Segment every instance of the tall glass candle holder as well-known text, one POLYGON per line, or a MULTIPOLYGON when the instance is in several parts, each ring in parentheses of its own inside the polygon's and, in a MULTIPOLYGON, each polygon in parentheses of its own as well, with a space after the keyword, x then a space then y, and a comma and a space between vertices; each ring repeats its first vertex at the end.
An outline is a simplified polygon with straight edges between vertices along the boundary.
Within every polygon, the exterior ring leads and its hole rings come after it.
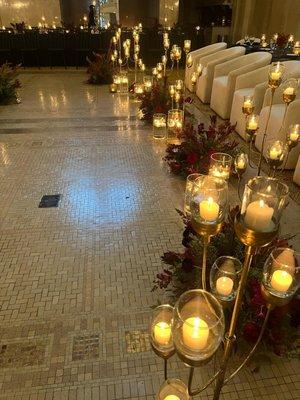
POLYGON ((284 103, 288 105, 295 100, 297 94, 298 86, 298 82, 296 79, 292 78, 290 79, 288 79, 282 86, 282 96, 284 103))
POLYGON ((180 380, 176 379, 167 379, 160 388, 158 393, 156 397, 156 400, 191 400, 191 399, 188 393, 188 389, 184 383, 180 380))
POLYGON ((255 139, 257 133, 259 120, 259 116, 254 114, 253 114, 247 119, 246 126, 246 130, 247 140, 251 142, 253 142, 255 139))
POLYGON ((191 56, 191 54, 187 54, 186 60, 186 64, 187 68, 191 68, 193 64, 192 54, 191 56))
POLYGON ((299 143, 300 135, 300 124, 292 124, 294 125, 290 125, 288 129, 286 138, 289 149, 290 150, 294 147, 299 143))
POLYGON ((242 267, 240 260, 234 257, 226 256, 220 256, 214 263, 211 269, 210 274, 210 285, 212 293, 220 300, 226 302, 230 302, 235 299, 238 288, 239 280, 242 267))
POLYGON ((269 69, 269 77, 268 84, 270 88, 275 89, 280 86, 280 85, 282 81, 284 70, 285 69, 284 64, 280 62, 275 62, 277 63, 272 63, 269 69))
POLYGON ((268 238, 274 236, 278 230, 281 217, 286 204, 289 191, 287 185, 274 178, 258 176, 249 180, 245 187, 241 210, 240 221, 249 231, 248 234, 249 241, 253 240, 258 245, 262 245, 261 242, 265 242, 268 243, 268 238))
POLYGON ((151 321, 150 330, 150 340, 152 347, 157 354, 163 358, 167 358, 174 354, 175 349, 174 346, 171 329, 173 320, 173 307, 169 305, 160 305, 154 309, 151 321))
POLYGON ((219 152, 215 153, 213 153, 210 158, 209 176, 210 175, 221 179, 228 180, 230 176, 231 168, 233 162, 233 158, 228 154, 219 152))
POLYGON ((280 298, 291 298, 299 288, 300 284, 300 254, 290 248, 275 248, 271 253, 264 264, 263 273, 263 284, 265 289, 273 296, 280 298))
POLYGON ((178 78, 175 82, 175 89, 178 91, 182 92, 184 88, 184 84, 183 80, 179 79, 178 78))
POLYGON ((194 91, 194 88, 196 84, 198 79, 198 75, 197 72, 193 72, 191 76, 191 83, 194 91))
POLYGON ((193 191, 193 187, 195 183, 195 181, 202 175, 198 173, 188 175, 186 181, 186 186, 184 204, 184 213, 188 216, 190 216, 191 213, 190 208, 190 204, 192 197, 193 191))
POLYGON ((168 122, 167 120, 168 128, 168 140, 171 144, 174 140, 176 144, 179 140, 181 132, 182 132, 184 120, 184 114, 183 110, 177 109, 172 109, 168 111, 168 122))
POLYGON ((164 139, 166 136, 166 115, 162 113, 155 113, 153 116, 153 138, 158 139, 164 139))
POLYGON ((136 95, 140 95, 144 93, 144 85, 139 83, 135 83, 134 88, 134 92, 136 95))
POLYGON ((287 148, 285 144, 281 141, 275 141, 270 144, 267 148, 267 161, 271 169, 275 169, 279 167, 283 162, 287 153, 287 148))
POLYGON ((236 173, 240 176, 244 174, 247 168, 249 160, 248 157, 249 156, 245 153, 238 153, 234 160, 234 166, 236 173))
POLYGON ((248 96, 244 96, 244 100, 242 108, 242 111, 244 115, 248 116, 253 113, 254 109, 254 107, 253 96, 252 96, 246 95, 248 96))
POLYGON ((294 44, 293 48, 293 52, 294 54, 299 56, 300 54, 300 42, 298 41, 297 40, 294 44))
POLYGON ((175 305, 172 330, 174 344, 178 355, 184 362, 193 367, 198 366, 210 360, 218 348, 223 338, 225 325, 223 310, 220 304, 212 294, 200 289, 194 289, 186 292, 182 294, 175 305))

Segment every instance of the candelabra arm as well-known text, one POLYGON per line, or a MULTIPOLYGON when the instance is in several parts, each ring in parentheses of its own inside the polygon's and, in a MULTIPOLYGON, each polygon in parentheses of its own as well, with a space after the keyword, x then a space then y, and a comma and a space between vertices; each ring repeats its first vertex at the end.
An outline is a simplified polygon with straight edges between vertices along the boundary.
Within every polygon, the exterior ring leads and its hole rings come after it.
POLYGON ((265 131, 263 135, 262 145, 259 162, 258 167, 258 171, 257 176, 260 176, 261 169, 263 156, 264 151, 264 147, 267 134, 267 130, 270 118, 273 101, 275 92, 275 88, 271 88, 271 96, 269 108, 266 124, 265 129, 265 131))
POLYGON ((240 280, 236 298, 234 306, 230 323, 229 330, 226 336, 225 348, 220 370, 215 387, 213 400, 219 400, 220 395, 224 382, 227 365, 230 357, 235 337, 235 331, 239 313, 241 306, 248 275, 253 256, 255 252, 255 247, 251 246, 247 246, 240 280))
POLYGON ((188 384, 188 391, 190 396, 192 397, 196 396, 206 389, 206 388, 212 384, 217 377, 220 371, 220 370, 217 371, 213 376, 213 377, 208 380, 205 385, 197 389, 193 390, 192 389, 192 384, 194 371, 194 367, 190 367, 190 370, 188 384))
POLYGON ((205 235, 204 237, 203 235, 203 244, 202 263, 202 289, 206 291, 207 290, 206 283, 206 279, 207 261, 207 256, 208 248, 210 241, 210 237, 209 235, 205 235))
POLYGON ((268 304, 267 308, 267 312, 262 326, 260 332, 259 336, 255 344, 249 353, 245 358, 238 368, 224 381, 224 385, 226 384, 237 375, 240 370, 245 366, 256 350, 258 346, 260 343, 265 331, 269 318, 271 310, 272 309, 271 304, 268 304))
POLYGON ((168 378, 168 372, 167 374, 168 370, 168 359, 166 358, 164 358, 164 379, 167 380, 168 378))

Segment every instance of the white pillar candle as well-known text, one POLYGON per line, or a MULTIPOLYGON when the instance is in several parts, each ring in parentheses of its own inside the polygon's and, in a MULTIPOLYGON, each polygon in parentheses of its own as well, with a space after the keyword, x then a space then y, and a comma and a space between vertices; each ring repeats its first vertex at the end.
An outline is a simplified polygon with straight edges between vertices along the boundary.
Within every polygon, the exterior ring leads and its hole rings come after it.
POLYGON ((290 287, 292 283, 293 279, 291 275, 287 272, 283 270, 276 270, 273 274, 271 280, 271 286, 276 290, 280 292, 286 292, 290 287))
POLYGON ((280 150, 281 149, 274 148, 272 147, 269 152, 269 157, 270 159, 275 160, 279 158, 280 158, 280 157, 282 153, 280 150))
POLYGON ((256 130, 258 127, 258 122, 254 119, 250 119, 248 123, 248 124, 247 128, 251 130, 256 130))
POLYGON ((217 292, 221 295, 226 296, 230 295, 232 291, 234 282, 233 281, 231 278, 224 276, 219 278, 218 278, 216 282, 216 288, 217 292))
POLYGON ((168 395, 168 396, 163 399, 166 400, 180 400, 180 398, 178 396, 174 395, 168 395))
POLYGON ((202 350, 206 347, 208 339, 209 333, 209 329, 207 323, 203 320, 198 317, 189 317, 184 323, 182 328, 183 332, 183 341, 186 346, 194 350, 202 350))
POLYGON ((199 204, 200 217, 205 220, 211 222, 217 220, 219 213, 219 205, 215 202, 214 201, 212 197, 209 197, 208 200, 204 200, 201 202, 199 204))
POLYGON ((157 323, 154 327, 154 337, 156 342, 161 345, 168 345, 170 341, 171 337, 171 326, 167 323, 162 321, 162 322, 157 323))
POLYGON ((263 200, 258 200, 260 201, 255 201, 249 204, 247 208, 245 213, 244 220, 245 224, 251 229, 262 232, 271 230, 272 221, 272 217, 274 212, 273 208, 268 206, 263 200))

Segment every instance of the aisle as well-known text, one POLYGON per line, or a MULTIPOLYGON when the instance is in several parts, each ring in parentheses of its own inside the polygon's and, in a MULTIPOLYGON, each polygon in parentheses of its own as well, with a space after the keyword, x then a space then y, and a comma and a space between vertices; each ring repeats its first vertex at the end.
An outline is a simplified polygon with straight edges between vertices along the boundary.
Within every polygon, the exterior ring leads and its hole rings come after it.
MULTIPOLYGON (((1 218, 0 241, 0 399, 94 399, 108 400, 121 399, 153 399, 158 386, 162 381, 162 363, 150 351, 147 329, 151 306, 157 299, 157 294, 150 292, 152 280, 161 266, 160 257, 164 251, 180 248, 182 224, 174 208, 181 207, 184 183, 169 175, 162 161, 163 145, 152 140, 151 131, 135 118, 137 105, 125 95, 109 95, 107 88, 96 88, 82 84, 85 74, 53 73, 21 76, 24 86, 21 92, 23 104, 0 108, 0 214, 1 218), (42 195, 61 194, 59 208, 38 208, 42 195)), ((297 362, 282 363, 264 369, 257 375, 256 388, 252 390, 253 376, 246 370, 225 391, 224 399, 251 398, 264 394, 270 395, 264 399, 291 399, 297 388, 290 383, 287 391, 286 380, 297 374, 297 362)), ((171 364, 172 375, 186 377, 187 369, 174 371, 181 365, 174 357, 171 364)), ((211 374, 212 365, 203 370, 201 380, 211 374)))

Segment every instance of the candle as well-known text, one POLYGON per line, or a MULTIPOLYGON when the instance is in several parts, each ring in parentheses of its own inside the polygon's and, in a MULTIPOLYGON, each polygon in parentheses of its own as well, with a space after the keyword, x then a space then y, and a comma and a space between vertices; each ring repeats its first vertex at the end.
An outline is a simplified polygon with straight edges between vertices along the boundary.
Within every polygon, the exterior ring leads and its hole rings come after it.
POLYGON ((286 95, 294 95, 295 89, 292 87, 287 87, 284 91, 283 93, 286 95))
POLYGON ((162 322, 157 323, 154 327, 154 337, 157 343, 161 345, 168 345, 170 341, 171 337, 171 326, 167 323, 162 321, 162 322))
POLYGON ((245 164, 245 160, 243 158, 239 158, 237 162, 237 164, 236 164, 238 169, 244 169, 246 165, 245 164))
POLYGON ((180 398, 178 396, 174 395, 168 395, 168 396, 163 399, 166 400, 180 400, 180 398))
POLYGON ((272 71, 270 75, 271 79, 275 81, 280 79, 281 75, 282 74, 278 71, 272 71))
POLYGON ((251 229, 258 231, 270 231, 272 227, 272 217, 274 212, 273 208, 268 206, 263 200, 258 200, 260 201, 255 201, 249 204, 246 210, 244 221, 247 226, 251 229))
POLYGON ((256 118, 251 118, 248 123, 247 129, 248 128, 250 130, 257 130, 258 126, 258 122, 254 119, 256 118))
POLYGON ((226 167, 218 167, 220 168, 214 167, 209 170, 209 175, 211 175, 218 178, 224 179, 228 179, 229 177, 229 172, 230 172, 228 168, 226 167))
POLYGON ((271 286, 276 290, 280 292, 287 292, 290 287, 292 283, 293 279, 291 275, 287 272, 283 270, 276 270, 273 274, 271 280, 271 286))
POLYGON ((208 200, 203 200, 205 201, 200 202, 199 206, 200 216, 203 219, 209 222, 211 222, 217 220, 219 213, 219 205, 215 202, 214 201, 212 197, 209 197, 208 200))
POLYGON ((251 100, 249 99, 245 101, 244 102, 243 107, 246 108, 252 108, 253 105, 251 100))
POLYGON ((299 133, 296 131, 292 132, 291 132, 289 136, 290 140, 294 142, 298 141, 299 137, 299 133))
POLYGON ((202 350, 206 347, 208 339, 209 333, 209 329, 207 323, 203 320, 198 317, 189 317, 184 323, 182 329, 183 337, 183 341, 186 346, 194 350, 202 350))
POLYGON ((279 159, 282 153, 281 149, 278 149, 274 147, 271 147, 270 151, 269 152, 269 158, 273 160, 275 160, 279 159))
POLYGON ((218 293, 224 296, 228 296, 231 294, 233 287, 234 282, 233 281, 231 278, 224 276, 219 278, 218 278, 216 282, 216 289, 218 293))

